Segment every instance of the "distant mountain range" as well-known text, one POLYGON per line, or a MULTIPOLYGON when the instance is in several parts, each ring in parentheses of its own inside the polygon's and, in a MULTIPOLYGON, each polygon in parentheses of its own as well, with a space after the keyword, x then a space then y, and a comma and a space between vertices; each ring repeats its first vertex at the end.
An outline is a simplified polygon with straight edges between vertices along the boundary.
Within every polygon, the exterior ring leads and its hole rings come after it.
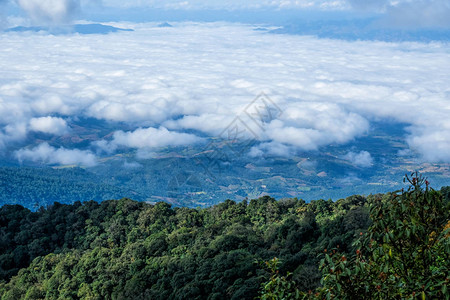
POLYGON ((77 24, 72 26, 59 26, 55 27, 47 26, 33 26, 29 27, 21 26, 16 27, 7 29, 6 32, 46 32, 57 35, 62 34, 76 33, 81 34, 106 34, 121 31, 133 31, 133 29, 128 29, 120 28, 112 26, 100 24, 77 24))

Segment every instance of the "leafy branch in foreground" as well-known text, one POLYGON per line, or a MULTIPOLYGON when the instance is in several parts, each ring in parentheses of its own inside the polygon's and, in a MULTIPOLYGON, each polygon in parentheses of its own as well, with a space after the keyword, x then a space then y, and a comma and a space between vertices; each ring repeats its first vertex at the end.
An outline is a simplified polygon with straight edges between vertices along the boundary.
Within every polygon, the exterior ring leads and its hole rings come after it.
MULTIPOLYGON (((392 193, 381 199, 373 199, 370 204, 370 217, 373 222, 366 232, 360 232, 360 237, 354 244, 356 250, 353 255, 346 255, 337 248, 325 253, 320 265, 323 275, 321 282, 322 287, 318 288, 314 296, 300 292, 301 296, 292 299, 307 299, 311 297, 318 299, 450 299, 448 287, 450 279, 450 222, 449 217, 450 207, 448 199, 438 192, 429 187, 429 182, 416 172, 405 177, 404 181, 410 184, 408 189, 392 193)), ((276 272, 264 287, 262 299, 286 299, 283 292, 273 288, 286 289, 291 295, 298 295, 299 292, 292 288, 287 277, 281 277, 276 272)))
POLYGON ((349 258, 337 252, 333 255, 326 254, 321 264, 323 274, 321 295, 327 298, 350 299, 360 298, 367 299, 414 299, 418 297, 425 299, 450 299, 448 290, 450 263, 450 242, 449 202, 445 201, 440 193, 430 188, 428 181, 416 172, 404 178, 410 185, 408 189, 393 193, 385 200, 375 200, 370 206, 370 216, 373 222, 366 233, 361 233, 361 238, 356 243, 357 249, 355 255, 349 258))
POLYGON ((292 273, 288 272, 286 276, 279 276, 279 266, 280 262, 278 258, 274 258, 264 263, 265 267, 270 271, 271 275, 270 280, 262 284, 262 290, 261 295, 258 299, 264 300, 289 299, 295 300, 298 299, 304 299, 305 293, 301 292, 296 288, 295 283, 291 278, 292 273))

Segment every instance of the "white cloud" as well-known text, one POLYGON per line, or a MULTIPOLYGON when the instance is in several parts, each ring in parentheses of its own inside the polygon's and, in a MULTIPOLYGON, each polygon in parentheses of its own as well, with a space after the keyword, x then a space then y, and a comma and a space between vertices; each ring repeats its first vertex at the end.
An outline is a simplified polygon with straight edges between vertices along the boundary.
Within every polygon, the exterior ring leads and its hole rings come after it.
POLYGON ((57 135, 62 135, 67 133, 68 131, 68 127, 67 122, 63 119, 57 117, 53 117, 47 116, 48 117, 33 118, 31 119, 29 124, 30 128, 30 130, 40 132, 57 135))
POLYGON ((301 101, 289 104, 280 118, 280 120, 275 120, 266 126, 266 131, 267 137, 271 140, 286 144, 292 145, 304 150, 315 150, 319 147, 333 143, 343 144, 366 132, 369 128, 369 124, 367 120, 358 114, 346 112, 343 108, 336 104, 316 101, 312 102, 301 101))
POLYGON ((350 162, 356 166, 365 168, 370 167, 373 165, 373 159, 370 153, 366 151, 361 151, 358 153, 350 151, 346 154, 341 157, 341 158, 350 162))
POLYGON ((80 5, 80 0, 16 0, 17 4, 30 16, 30 18, 36 22, 41 22, 54 24, 54 23, 58 24, 65 23, 69 22, 78 10, 80 5))
POLYGON ((19 161, 31 161, 46 164, 79 165, 89 167, 95 166, 97 164, 97 160, 94 154, 89 151, 84 151, 76 149, 72 150, 67 149, 63 148, 55 148, 51 146, 47 143, 43 143, 31 149, 21 149, 16 151, 15 155, 19 161))
POLYGON ((422 154, 422 159, 427 162, 431 161, 434 162, 450 162, 450 121, 447 121, 446 124, 442 124, 442 127, 436 127, 412 128, 413 134, 408 137, 408 142, 412 148, 418 152, 422 154))
POLYGON ((153 24, 117 24, 132 27, 137 31, 99 36, 67 35, 58 36, 10 33, 1 33, 0 69, 2 73, 0 84, 0 141, 6 146, 26 137, 26 128, 31 119, 55 115, 68 120, 73 116, 90 117, 113 122, 124 122, 139 130, 116 133, 111 140, 97 142, 102 148, 127 147, 139 149, 185 144, 199 141, 194 135, 181 135, 184 130, 197 130, 199 136, 216 136, 230 124, 262 90, 283 110, 283 114, 265 125, 263 130, 244 115, 242 120, 257 134, 257 139, 266 145, 257 149, 264 152, 271 145, 279 150, 285 147, 295 151, 314 150, 327 145, 348 143, 368 130, 370 121, 388 119, 407 124, 412 128, 407 141, 411 148, 431 160, 450 161, 446 155, 450 138, 445 132, 450 112, 450 91, 447 84, 450 73, 450 45, 443 43, 390 43, 367 41, 350 42, 301 36, 275 35, 253 31, 249 26, 222 23, 206 24, 179 23, 173 28, 158 28, 153 24), (14 131, 6 129, 25 124, 25 133, 19 130, 13 139, 14 131), (434 143, 437 147, 424 147, 425 142, 429 145, 434 143), (161 140, 151 140, 154 135, 161 140))
POLYGON ((144 167, 140 164, 136 162, 131 162, 125 161, 123 165, 124 168, 129 169, 134 169, 141 168, 144 167))
POLYGON ((17 2, 22 9, 28 14, 33 21, 42 23, 58 24, 62 24, 70 22, 79 9, 80 4, 79 0, 17 0, 17 2))
POLYGON ((28 125, 23 122, 17 121, 19 122, 14 122, 6 125, 0 131, 0 150, 5 150, 8 146, 9 144, 19 142, 25 138, 27 134, 27 126, 28 125))
POLYGON ((185 129, 191 129, 199 131, 204 132, 212 136, 217 136, 221 134, 225 128, 235 120, 236 115, 224 114, 222 115, 214 113, 205 113, 200 115, 187 115, 180 119, 176 120, 169 120, 163 123, 163 125, 170 129, 176 129, 180 130, 185 129))
POLYGON ((345 0, 248 0, 244 1, 238 0, 191 0, 187 1, 183 0, 171 0, 161 1, 153 0, 133 1, 103 0, 103 5, 111 7, 124 7, 128 8, 133 7, 146 7, 164 9, 190 9, 194 10, 205 9, 226 10, 249 9, 265 9, 270 8, 274 9, 285 8, 305 8, 328 9, 342 9, 347 5, 345 0))
POLYGON ((263 157, 267 156, 284 157, 289 157, 295 154, 295 148, 287 146, 284 144, 276 142, 270 142, 268 143, 262 143, 255 146, 250 149, 249 154, 250 157, 263 157))
POLYGON ((173 146, 183 146, 201 142, 200 138, 192 134, 182 133, 170 131, 163 127, 155 128, 149 127, 151 128, 139 128, 131 132, 117 131, 113 134, 113 140, 108 142, 102 140, 95 144, 100 148, 108 152, 114 151, 119 147, 125 147, 137 149, 146 149, 173 146))

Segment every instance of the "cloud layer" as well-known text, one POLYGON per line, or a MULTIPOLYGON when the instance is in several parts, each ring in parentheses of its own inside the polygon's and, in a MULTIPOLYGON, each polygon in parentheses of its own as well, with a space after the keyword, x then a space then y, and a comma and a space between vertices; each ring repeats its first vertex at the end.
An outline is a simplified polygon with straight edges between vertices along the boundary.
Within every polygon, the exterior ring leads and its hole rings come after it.
MULTIPOLYGON (((450 76, 450 45, 443 43, 411 43, 355 42, 321 39, 303 36, 273 35, 254 31, 248 26, 221 23, 209 24, 179 23, 173 28, 158 28, 153 24, 132 25, 136 31, 99 36, 84 36, 78 35, 58 36, 24 33, 1 33, 2 49, 0 57, 0 147, 8 149, 24 141, 30 130, 59 134, 64 133, 73 117, 87 117, 128 124, 134 130, 113 132, 110 137, 96 143, 100 147, 128 147, 134 149, 182 145, 199 142, 198 136, 219 136, 239 115, 249 134, 263 144, 253 150, 252 155, 257 156, 263 153, 286 153, 315 150, 331 144, 345 144, 370 131, 370 122, 387 119, 407 124, 410 133, 405 139, 412 149, 428 160, 450 162, 449 150, 450 132, 450 92, 447 80, 450 76), (263 90, 283 112, 275 118, 266 120, 262 126, 245 113, 246 106, 263 90)), ((50 156, 30 154, 57 151, 48 145, 23 151, 18 158, 54 163, 50 156)), ((124 28, 131 24, 119 24, 124 28)))

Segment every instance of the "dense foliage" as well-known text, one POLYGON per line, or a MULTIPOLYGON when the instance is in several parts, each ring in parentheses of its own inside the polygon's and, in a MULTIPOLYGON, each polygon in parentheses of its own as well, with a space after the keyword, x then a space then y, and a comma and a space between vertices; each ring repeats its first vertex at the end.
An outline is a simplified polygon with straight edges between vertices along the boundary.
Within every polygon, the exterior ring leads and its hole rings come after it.
MULTIPOLYGON (((396 211, 389 206, 395 194, 386 195, 352 196, 335 202, 322 200, 306 203, 302 200, 288 199, 276 201, 268 196, 238 203, 230 200, 206 209, 174 208, 163 202, 153 205, 126 199, 98 203, 94 201, 65 205, 57 203, 34 212, 17 205, 5 205, 0 210, 0 292, 1 299, 253 299, 257 297, 264 299, 281 299, 313 297, 315 292, 340 298, 334 287, 338 283, 345 288, 345 279, 338 278, 332 279, 326 277, 333 263, 338 263, 336 254, 326 257, 330 264, 321 265, 325 276, 321 287, 320 262, 324 249, 339 249, 339 257, 350 257, 344 266, 352 277, 356 271, 349 265, 362 256, 351 258, 358 250, 367 258, 372 253, 357 243, 361 233, 376 240, 381 238, 380 228, 373 203, 381 203, 379 208, 395 215, 396 211)), ((427 261, 433 272, 444 272, 444 260, 448 259, 448 249, 435 242, 432 247, 433 255, 437 253, 439 261, 427 261)), ((427 191, 432 199, 440 199, 442 205, 449 202, 442 197, 446 189, 441 192, 427 191)), ((440 219, 436 226, 440 226, 448 215, 430 208, 440 219)), ((385 277, 395 281, 395 273, 387 272, 385 277)), ((378 265, 367 269, 370 275, 377 271, 378 265)), ((437 240, 441 239, 441 230, 432 237, 437 240)), ((370 284, 369 291, 378 290, 377 285, 370 284)), ((385 252, 377 255, 387 263, 385 252)), ((412 190, 394 198, 402 199, 412 190)), ((380 251, 385 251, 384 244, 379 242, 380 251)), ((395 258, 399 252, 391 249, 392 254, 395 258)))
POLYGON ((172 208, 166 203, 148 204, 127 199, 98 203, 93 201, 68 205, 57 204, 34 212, 17 205, 5 205, 0 210, 1 249, 0 262, 0 276, 6 283, 1 286, 2 299, 37 298, 59 299, 162 299, 166 298, 185 299, 251 299, 258 296, 260 285, 268 275, 261 263, 277 255, 284 262, 279 266, 282 272, 291 272, 303 290, 314 289, 319 285, 318 254, 326 247, 350 245, 356 233, 367 228, 369 224, 368 211, 365 206, 366 198, 357 195, 336 202, 320 200, 308 204, 301 200, 291 199, 277 201, 267 196, 259 199, 237 203, 229 200, 206 209, 172 208))

